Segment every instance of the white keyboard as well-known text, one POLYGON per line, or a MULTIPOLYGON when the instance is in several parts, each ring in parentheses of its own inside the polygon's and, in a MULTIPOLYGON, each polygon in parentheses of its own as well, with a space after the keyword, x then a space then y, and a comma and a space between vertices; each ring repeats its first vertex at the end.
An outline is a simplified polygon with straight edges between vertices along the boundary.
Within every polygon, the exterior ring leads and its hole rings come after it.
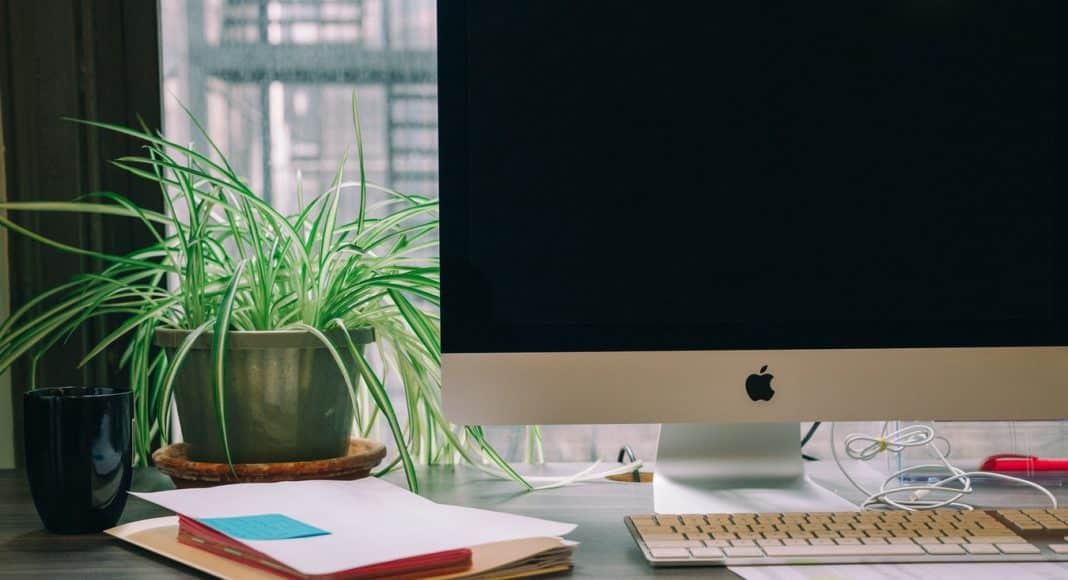
POLYGON ((635 515, 624 519, 648 562, 654 566, 669 566, 868 563, 1068 561, 1068 509, 966 510, 940 510, 916 512, 812 512, 652 515, 635 515))

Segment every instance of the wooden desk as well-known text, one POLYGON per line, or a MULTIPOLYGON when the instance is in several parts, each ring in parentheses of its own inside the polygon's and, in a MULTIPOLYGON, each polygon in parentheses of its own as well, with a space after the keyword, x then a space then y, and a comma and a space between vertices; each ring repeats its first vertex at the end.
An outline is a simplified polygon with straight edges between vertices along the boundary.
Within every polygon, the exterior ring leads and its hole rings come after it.
MULTIPOLYGON (((653 569, 647 566, 622 523, 623 515, 634 513, 649 513, 652 509, 652 490, 649 484, 586 484, 532 493, 521 493, 515 484, 490 478, 471 468, 432 467, 420 469, 420 480, 426 495, 433 500, 576 523, 579 528, 567 537, 582 543, 575 555, 574 577, 631 578, 655 576, 676 577, 735 578, 728 570, 716 568, 684 569, 653 569)), ((0 576, 29 577, 186 578, 200 576, 195 572, 101 534, 73 536, 52 535, 44 531, 34 509, 23 473, 0 470, 0 576)), ((1039 494, 1020 488, 999 488, 981 492, 976 499, 984 505, 1044 506, 1039 494)), ((131 497, 123 517, 124 522, 167 515, 166 511, 131 497)), ((854 500, 856 493, 839 486, 831 462, 818 462, 813 477, 823 484, 854 500)), ((543 472, 573 473, 578 467, 558 465, 540 468, 543 472)), ((1068 490, 1057 488, 1055 492, 1061 500, 1068 501, 1068 490)), ((403 479, 394 475, 388 478, 400 484, 403 479)))
MULTIPOLYGON (((53 535, 44 530, 35 510, 24 473, 18 471, 0 470, 0 576, 9 575, 15 577, 103 577, 126 578, 144 577, 165 578, 184 578, 190 576, 181 569, 165 563, 163 559, 153 556, 142 558, 140 553, 121 545, 105 534, 71 535, 53 535)), ((124 511, 123 522, 168 515, 166 511, 132 497, 124 511)))

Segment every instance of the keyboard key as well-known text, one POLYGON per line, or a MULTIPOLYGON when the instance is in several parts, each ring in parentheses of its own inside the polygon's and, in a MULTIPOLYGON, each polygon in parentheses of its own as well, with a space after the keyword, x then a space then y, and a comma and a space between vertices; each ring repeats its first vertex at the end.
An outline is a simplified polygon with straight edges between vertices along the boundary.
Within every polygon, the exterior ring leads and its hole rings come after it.
POLYGON ((924 550, 933 555, 960 555, 966 553, 959 545, 947 544, 930 544, 922 546, 924 550))
POLYGON ((688 549, 682 548, 650 548, 650 552, 653 558, 674 559, 690 559, 690 553, 688 549))
MULTIPOLYGON (((757 547, 732 547, 723 549, 727 557, 764 557, 764 551, 757 547)), ((775 549, 774 547, 767 549, 775 549)))
POLYGON ((709 547, 714 547, 718 548, 729 547, 732 545, 729 540, 705 540, 705 545, 709 547))
POLYGON ((986 555, 999 554, 1001 553, 994 544, 984 544, 976 543, 974 544, 966 544, 962 546, 965 551, 971 554, 980 555, 986 555))
POLYGON ((839 545, 860 545, 861 543, 859 539, 855 538, 839 538, 834 541, 839 545))
POLYGON ((977 537, 969 537, 968 540, 971 543, 1005 544, 1022 543, 1027 543, 1027 540, 1018 536, 979 536, 977 537))
POLYGON ((1050 544, 1048 547, 1054 552, 1058 554, 1068 554, 1068 544, 1050 544))
POLYGON ((1003 543, 1001 544, 996 544, 1001 551, 1006 554, 1035 554, 1040 553, 1040 549, 1038 547, 1028 543, 1003 543))
POLYGON ((829 556, 884 556, 925 555, 923 548, 917 545, 897 545, 887 544, 885 545, 830 545, 808 546, 793 546, 771 547, 765 548, 765 553, 770 557, 806 557, 829 556))
POLYGON ((755 541, 747 539, 740 539, 736 540, 731 540, 730 542, 732 547, 752 547, 756 546, 755 541))
POLYGON ((720 559, 724 557, 723 551, 718 548, 706 547, 704 548, 691 548, 690 551, 694 558, 716 558, 720 559))
POLYGON ((649 548, 695 548, 704 547, 704 542, 693 540, 674 540, 672 541, 647 541, 646 544, 649 548))
POLYGON ((647 542, 654 541, 683 541, 686 539, 680 534, 645 534, 641 534, 643 540, 647 542))

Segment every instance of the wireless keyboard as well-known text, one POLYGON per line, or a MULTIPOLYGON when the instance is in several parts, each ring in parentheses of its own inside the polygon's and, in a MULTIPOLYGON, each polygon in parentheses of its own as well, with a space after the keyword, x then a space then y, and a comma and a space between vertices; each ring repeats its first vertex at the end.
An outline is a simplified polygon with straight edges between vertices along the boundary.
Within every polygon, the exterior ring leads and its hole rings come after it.
POLYGON ((952 510, 861 512, 664 514, 627 516, 625 522, 649 563, 654 566, 677 566, 871 563, 1068 561, 1068 509, 1005 509, 965 511, 952 510))

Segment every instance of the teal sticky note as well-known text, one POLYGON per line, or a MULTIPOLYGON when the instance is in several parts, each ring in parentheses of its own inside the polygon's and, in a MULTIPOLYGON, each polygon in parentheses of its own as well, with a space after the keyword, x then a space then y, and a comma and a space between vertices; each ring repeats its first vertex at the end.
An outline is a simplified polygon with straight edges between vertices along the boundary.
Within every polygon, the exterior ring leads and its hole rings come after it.
POLYGON ((197 519, 202 523, 233 538, 245 540, 282 540, 326 535, 330 532, 317 528, 281 514, 262 514, 245 516, 197 519))

